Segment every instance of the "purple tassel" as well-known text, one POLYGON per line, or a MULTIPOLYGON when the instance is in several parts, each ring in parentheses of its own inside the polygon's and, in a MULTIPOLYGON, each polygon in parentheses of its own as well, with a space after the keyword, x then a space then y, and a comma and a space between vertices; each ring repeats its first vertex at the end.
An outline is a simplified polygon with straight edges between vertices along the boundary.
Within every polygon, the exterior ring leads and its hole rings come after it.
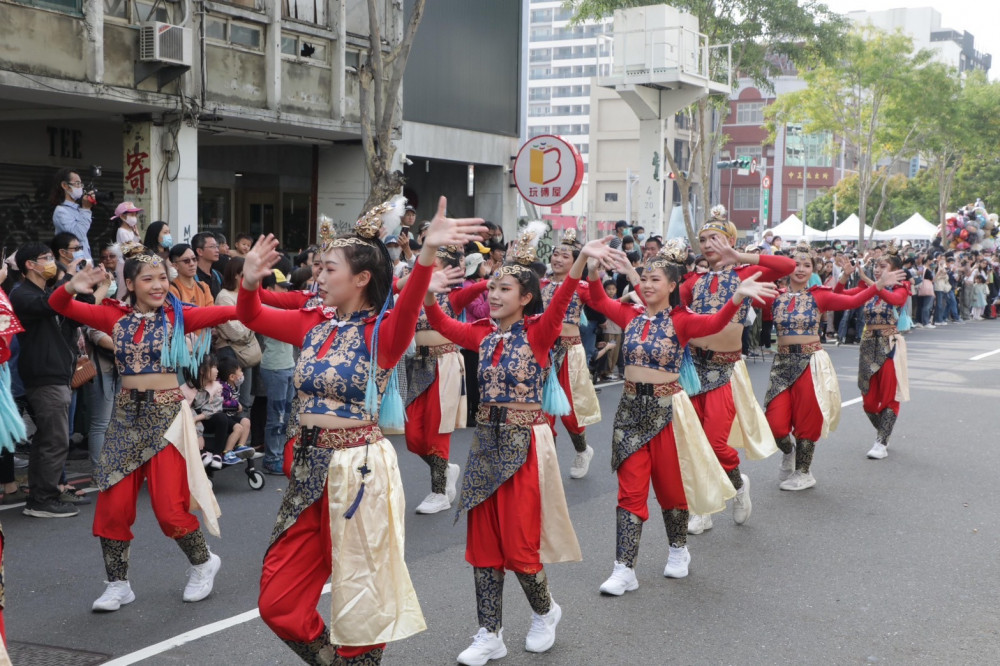
POLYGON ((353 502, 344 515, 344 519, 351 519, 358 508, 364 496, 365 482, 363 481, 353 502))

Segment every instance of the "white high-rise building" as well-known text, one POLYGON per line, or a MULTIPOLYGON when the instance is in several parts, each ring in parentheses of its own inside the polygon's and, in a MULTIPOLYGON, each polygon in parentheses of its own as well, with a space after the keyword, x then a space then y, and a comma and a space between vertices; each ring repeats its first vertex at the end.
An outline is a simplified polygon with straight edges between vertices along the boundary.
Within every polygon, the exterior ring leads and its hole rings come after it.
MULTIPOLYGON (((586 170, 589 160, 590 91, 597 64, 597 36, 611 33, 611 21, 571 25, 573 10, 565 8, 562 0, 529 0, 528 84, 527 107, 527 138, 548 134, 558 135, 576 146, 581 154, 586 170)), ((588 179, 586 171, 580 193, 562 206, 561 215, 586 215, 588 179)))
POLYGON ((974 37, 970 32, 942 27, 942 18, 940 12, 931 7, 914 8, 904 7, 879 11, 854 11, 846 13, 848 18, 860 24, 869 24, 886 31, 892 32, 898 29, 908 36, 912 38, 916 49, 925 48, 936 52, 938 60, 962 72, 978 69, 988 73, 992 63, 992 55, 976 50, 974 37))

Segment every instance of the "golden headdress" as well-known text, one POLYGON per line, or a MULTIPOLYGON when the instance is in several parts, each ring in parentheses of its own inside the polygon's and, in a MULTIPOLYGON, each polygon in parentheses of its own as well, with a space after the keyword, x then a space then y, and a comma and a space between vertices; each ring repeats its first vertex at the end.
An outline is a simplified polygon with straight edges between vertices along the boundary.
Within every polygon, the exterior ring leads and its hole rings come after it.
POLYGON ((521 233, 513 250, 508 253, 508 261, 496 272, 496 276, 513 275, 523 272, 532 272, 531 266, 537 259, 537 246, 542 236, 547 230, 547 225, 543 222, 531 221, 521 233))
POLYGON ((132 241, 121 244, 119 249, 123 260, 133 259, 152 266, 160 266, 163 262, 162 258, 158 255, 149 251, 145 246, 138 242, 132 241))
POLYGON ((793 250, 792 254, 807 254, 812 258, 816 257, 812 247, 808 241, 804 239, 800 239, 795 246, 793 250))
POLYGON ((569 228, 564 231, 561 239, 560 244, 568 246, 574 249, 580 249, 581 245, 577 237, 578 233, 577 228, 569 228))
POLYGON ((687 262, 688 252, 687 246, 682 239, 677 238, 668 240, 656 255, 647 262, 646 269, 662 269, 670 265, 684 266, 687 262))
POLYGON ((456 245, 439 246, 436 252, 436 256, 443 259, 455 259, 461 256, 460 248, 456 245))
POLYGON ((728 216, 726 207, 720 204, 713 207, 710 212, 711 218, 702 226, 701 231, 709 230, 716 231, 726 236, 731 242, 736 240, 737 236, 737 230, 734 224, 728 220, 728 216))
POLYGON ((899 256, 900 248, 896 244, 895 240, 891 240, 886 247, 885 245, 884 251, 888 254, 894 256, 899 256))
POLYGON ((355 222, 355 235, 337 237, 331 219, 324 215, 320 216, 319 221, 318 238, 323 252, 352 245, 375 245, 382 227, 391 228, 398 225, 405 207, 406 201, 405 197, 398 195, 387 201, 379 204, 368 211, 355 222))

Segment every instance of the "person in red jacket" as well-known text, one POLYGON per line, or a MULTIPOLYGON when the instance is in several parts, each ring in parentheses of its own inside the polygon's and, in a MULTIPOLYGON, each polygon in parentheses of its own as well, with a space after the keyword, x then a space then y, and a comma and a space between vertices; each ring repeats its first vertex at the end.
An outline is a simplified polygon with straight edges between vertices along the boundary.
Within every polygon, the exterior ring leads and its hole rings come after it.
MULTIPOLYGON (((900 311, 909 295, 909 283, 905 281, 890 289, 879 289, 876 296, 864 305, 865 327, 859 352, 858 385, 863 397, 863 409, 876 431, 876 440, 866 456, 871 459, 884 459, 888 455, 887 446, 900 410, 900 402, 909 400, 906 345, 898 326, 900 311)), ((879 258, 875 266, 874 277, 877 282, 885 273, 902 270, 902 263, 895 246, 890 245, 885 254, 879 258)), ((838 282, 835 291, 846 293, 861 290, 860 286, 852 290, 844 291, 842 282, 838 282)))
POLYGON ((462 347, 480 352, 478 368, 480 399, 475 439, 465 468, 458 515, 468 511, 466 560, 473 566, 479 630, 470 646, 457 657, 460 664, 481 664, 507 655, 502 628, 502 594, 505 569, 515 572, 534 613, 524 646, 529 652, 544 652, 552 647, 562 610, 552 599, 542 562, 579 561, 582 556, 569 517, 550 426, 542 409, 568 413, 569 407, 551 367, 550 352, 561 331, 565 313, 577 289, 587 257, 609 261, 616 251, 608 247, 609 238, 587 244, 543 313, 539 279, 530 266, 535 258, 536 231, 527 231, 518 242, 514 262, 504 264, 489 280, 490 319, 465 324, 445 315, 430 293, 424 300, 428 319, 434 329, 462 347))
MULTIPOLYGON (((574 294, 565 315, 560 336, 557 341, 553 361, 553 368, 557 374, 558 380, 570 403, 570 412, 560 418, 573 444, 576 454, 570 469, 570 477, 576 479, 586 476, 595 450, 587 443, 585 430, 587 426, 598 423, 601 418, 600 408, 589 369, 587 355, 580 336, 580 323, 584 305, 589 304, 590 290, 583 283, 574 294)), ((565 280, 580 251, 580 245, 576 237, 576 229, 568 229, 564 233, 560 243, 553 248, 551 260, 553 278, 542 282, 542 300, 545 307, 549 306, 558 288, 565 280)), ((550 417, 554 433, 555 417, 550 417)))
POLYGON ((757 283, 757 275, 750 275, 739 284, 730 299, 713 315, 698 315, 681 305, 677 289, 688 253, 682 242, 672 239, 644 266, 640 288, 646 307, 625 304, 607 297, 595 272, 590 275, 591 307, 607 316, 624 329, 625 386, 615 419, 612 444, 612 467, 618 478, 618 504, 616 510, 616 554, 612 575, 600 586, 601 593, 616 596, 638 589, 635 566, 643 524, 649 517, 647 502, 651 482, 666 525, 669 553, 663 576, 677 579, 687 576, 691 557, 686 544, 690 507, 703 514, 725 509, 725 500, 735 495, 735 489, 720 467, 681 381, 685 365, 692 365, 687 345, 691 338, 715 335, 727 326, 745 298, 760 299, 777 295, 773 284, 757 283))
POLYGON ((246 257, 237 307, 239 318, 249 329, 301 348, 293 379, 298 400, 297 436, 286 446, 285 468, 290 477, 263 564, 259 602, 261 618, 305 663, 373 666, 381 662, 385 642, 400 640, 424 630, 426 625, 404 559, 405 500, 395 452, 378 423, 402 427, 402 403, 393 386, 393 371, 413 336, 423 297, 431 278, 436 248, 449 244, 463 244, 483 230, 480 219, 452 220, 445 217, 446 200, 442 197, 418 260, 393 308, 391 258, 376 236, 392 203, 379 205, 358 221, 355 234, 334 238, 331 224, 320 225, 322 269, 317 280, 323 306, 281 311, 262 305, 259 284, 280 258, 274 237, 261 238, 246 257), (331 620, 328 628, 316 607, 327 579, 331 581, 331 620))
POLYGON ((882 272, 877 282, 851 295, 835 293, 829 288, 819 286, 807 287, 815 266, 816 257, 806 242, 796 247, 793 256, 797 266, 789 278, 789 287, 781 292, 766 309, 772 312, 778 336, 778 350, 771 369, 769 385, 764 403, 768 422, 778 447, 784 453, 779 472, 779 489, 798 492, 816 485, 811 466, 816 442, 837 428, 840 416, 841 400, 835 369, 826 351, 822 349, 819 335, 823 314, 827 312, 856 309, 877 295, 880 290, 893 286, 902 278, 901 274, 888 271, 882 272))
MULTIPOLYGON (((449 463, 451 432, 466 427, 467 418, 465 364, 460 348, 430 326, 425 312, 422 308, 415 332, 416 354, 406 361, 407 389, 404 402, 406 407, 405 441, 409 451, 419 456, 428 464, 431 474, 431 493, 415 508, 416 514, 434 514, 449 509, 456 495, 456 486, 460 471, 459 465, 449 463)), ((469 303, 485 292, 488 283, 480 282, 467 287, 463 287, 436 294, 437 305, 450 317, 458 318, 469 303)), ((453 270, 457 279, 461 277, 462 256, 457 245, 437 248, 434 266, 437 271, 453 270)), ((404 287, 409 278, 404 276, 394 287, 404 287)))
POLYGON ((210 328, 235 318, 234 306, 193 307, 181 304, 170 291, 165 261, 140 246, 132 248, 123 270, 130 305, 106 298, 100 305, 89 305, 73 299, 77 293, 90 293, 107 278, 103 266, 89 267, 77 273, 63 288, 56 289, 49 298, 50 307, 64 316, 103 332, 113 338, 115 361, 122 378, 122 390, 115 399, 114 410, 94 479, 99 490, 92 533, 100 538, 107 577, 106 591, 93 603, 93 611, 114 611, 136 599, 127 576, 137 498, 145 479, 148 487, 153 510, 164 534, 177 542, 191 564, 183 600, 198 601, 209 595, 221 563, 218 556, 210 552, 196 517, 190 511, 192 500, 201 508, 208 532, 218 536, 217 518, 220 513, 202 464, 192 414, 178 384, 178 373, 185 370, 195 373, 208 347, 207 335, 200 336, 192 354, 185 333, 210 328))
MULTIPOLYGON (((735 447, 745 447, 751 459, 761 459, 777 451, 762 410, 753 395, 748 373, 741 354, 743 329, 750 305, 743 303, 729 325, 719 333, 691 340, 691 351, 701 385, 701 393, 691 397, 710 443, 737 491, 733 508, 733 519, 738 524, 746 523, 752 511, 748 477, 739 470, 740 459, 735 447)), ((699 314, 713 314, 732 298, 742 279, 759 272, 761 281, 774 282, 793 271, 796 263, 787 257, 739 253, 734 248, 737 237, 736 226, 727 220, 725 207, 716 206, 699 233, 700 251, 710 263, 711 271, 687 275, 680 289, 681 302, 699 314)), ((712 527, 711 515, 691 514, 689 534, 699 534, 712 527)))

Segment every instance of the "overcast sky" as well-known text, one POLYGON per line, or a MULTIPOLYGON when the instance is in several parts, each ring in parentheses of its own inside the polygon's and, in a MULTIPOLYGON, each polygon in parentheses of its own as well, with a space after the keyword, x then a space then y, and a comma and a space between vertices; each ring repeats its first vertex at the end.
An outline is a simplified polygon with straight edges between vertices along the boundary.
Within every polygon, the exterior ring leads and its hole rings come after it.
POLYGON ((938 0, 934 2, 921 2, 913 0, 824 0, 832 10, 844 13, 854 10, 878 11, 903 7, 932 7, 942 14, 942 27, 969 32, 975 36, 975 43, 977 50, 992 54, 993 62, 989 77, 994 80, 1000 78, 1000 0, 938 0))

